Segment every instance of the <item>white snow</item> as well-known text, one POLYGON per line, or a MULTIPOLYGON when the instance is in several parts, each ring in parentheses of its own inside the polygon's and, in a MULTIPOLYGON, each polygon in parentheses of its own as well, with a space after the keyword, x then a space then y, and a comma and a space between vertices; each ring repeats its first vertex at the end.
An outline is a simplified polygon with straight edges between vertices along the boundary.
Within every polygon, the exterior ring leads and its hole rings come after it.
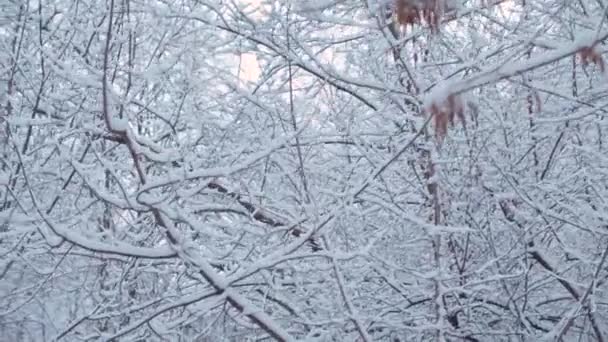
POLYGON ((129 122, 127 118, 120 118, 116 116, 112 115, 110 122, 110 130, 118 132, 126 132, 129 126, 129 122))

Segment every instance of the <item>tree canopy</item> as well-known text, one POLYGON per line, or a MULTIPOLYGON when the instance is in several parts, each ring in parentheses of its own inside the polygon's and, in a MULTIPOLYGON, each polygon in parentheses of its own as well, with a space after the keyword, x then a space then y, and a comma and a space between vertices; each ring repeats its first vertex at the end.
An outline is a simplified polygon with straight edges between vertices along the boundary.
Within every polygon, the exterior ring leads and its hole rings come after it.
POLYGON ((608 0, 517 0, 3 0, 0 9, 0 341, 608 341, 608 228, 607 81, 608 0))

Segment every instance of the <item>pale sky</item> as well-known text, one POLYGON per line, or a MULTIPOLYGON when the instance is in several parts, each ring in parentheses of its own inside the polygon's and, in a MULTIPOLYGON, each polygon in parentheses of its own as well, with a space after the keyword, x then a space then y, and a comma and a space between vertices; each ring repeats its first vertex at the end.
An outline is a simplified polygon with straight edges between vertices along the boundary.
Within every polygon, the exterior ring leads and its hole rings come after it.
MULTIPOLYGON (((244 81, 249 82, 255 82, 259 78, 260 74, 260 68, 257 59, 256 55, 253 53, 245 53, 240 55, 240 63, 239 78, 244 81)), ((259 8, 261 0, 241 0, 242 3, 249 4, 259 8)))
POLYGON ((260 74, 260 68, 257 59, 256 55, 253 53, 245 53, 241 55, 239 78, 242 80, 250 82, 255 82, 259 78, 260 74))

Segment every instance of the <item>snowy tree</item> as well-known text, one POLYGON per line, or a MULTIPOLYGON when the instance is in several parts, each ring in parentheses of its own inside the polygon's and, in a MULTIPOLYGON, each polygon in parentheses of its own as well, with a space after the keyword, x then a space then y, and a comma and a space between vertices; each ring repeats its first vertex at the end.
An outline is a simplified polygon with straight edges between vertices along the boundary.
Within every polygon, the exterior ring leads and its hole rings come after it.
POLYGON ((184 0, 170 1, 6 0, 0 8, 0 340, 13 341, 296 341, 605 341, 608 337, 608 215, 608 163, 606 145, 608 2, 601 0, 321 0, 291 1, 184 0))

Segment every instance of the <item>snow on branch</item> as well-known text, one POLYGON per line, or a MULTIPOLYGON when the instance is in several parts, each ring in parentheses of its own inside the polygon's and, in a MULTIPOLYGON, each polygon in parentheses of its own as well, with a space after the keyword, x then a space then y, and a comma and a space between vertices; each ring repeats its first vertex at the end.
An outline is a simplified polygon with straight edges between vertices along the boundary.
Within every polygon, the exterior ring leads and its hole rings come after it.
POLYGON ((515 62, 502 62, 497 65, 489 67, 482 71, 459 80, 450 79, 444 80, 435 85, 424 97, 423 104, 427 113, 434 116, 436 135, 441 138, 446 135, 448 123, 454 123, 454 118, 459 118, 464 124, 464 107, 460 97, 464 93, 486 85, 495 83, 551 64, 573 55, 579 55, 584 64, 591 62, 597 66, 601 72, 605 72, 605 63, 602 57, 597 51, 596 46, 601 42, 608 38, 608 30, 600 33, 587 32, 578 36, 574 41, 566 43, 551 51, 541 53, 528 59, 515 62))

